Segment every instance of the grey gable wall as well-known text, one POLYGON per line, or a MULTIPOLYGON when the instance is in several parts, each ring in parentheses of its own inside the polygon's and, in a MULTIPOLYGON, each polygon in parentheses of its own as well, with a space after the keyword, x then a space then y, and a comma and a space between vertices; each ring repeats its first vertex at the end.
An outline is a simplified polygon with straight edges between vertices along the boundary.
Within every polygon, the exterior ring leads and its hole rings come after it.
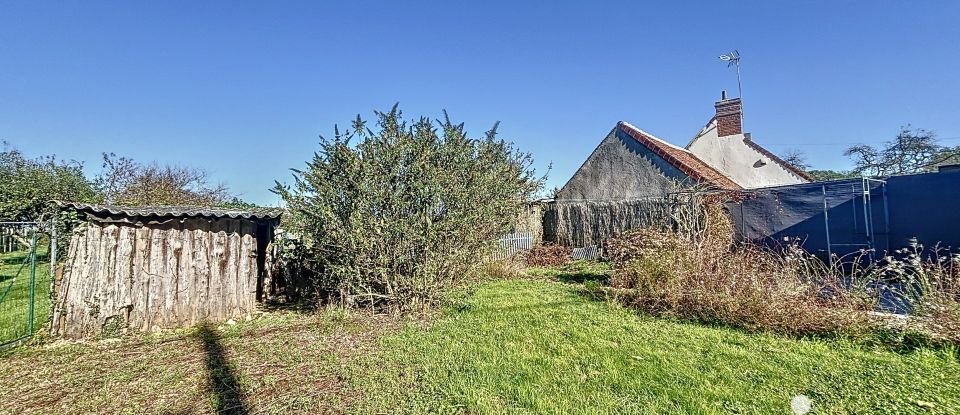
POLYGON ((679 170, 625 133, 619 127, 615 127, 598 146, 573 176, 556 195, 556 200, 614 200, 631 199, 652 196, 661 196, 675 189, 675 181, 689 182, 689 178, 679 170))

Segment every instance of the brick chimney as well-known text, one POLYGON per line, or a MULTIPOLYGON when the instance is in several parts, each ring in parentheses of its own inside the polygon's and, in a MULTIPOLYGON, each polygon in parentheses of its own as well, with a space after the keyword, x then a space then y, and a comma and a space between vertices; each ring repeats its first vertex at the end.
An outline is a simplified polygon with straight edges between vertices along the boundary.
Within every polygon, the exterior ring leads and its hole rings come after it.
POLYGON ((723 137, 742 133, 742 106, 740 98, 728 99, 725 89, 722 93, 721 100, 715 103, 717 128, 718 132, 718 136, 723 137))

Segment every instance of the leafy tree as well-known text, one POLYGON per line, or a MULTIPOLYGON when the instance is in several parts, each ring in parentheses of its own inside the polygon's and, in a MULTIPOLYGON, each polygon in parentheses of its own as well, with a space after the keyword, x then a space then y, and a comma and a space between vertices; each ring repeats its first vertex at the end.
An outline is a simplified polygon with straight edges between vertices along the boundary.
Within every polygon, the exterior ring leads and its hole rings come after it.
POLYGON ((44 219, 51 210, 50 201, 57 200, 84 202, 97 202, 99 198, 92 185, 83 175, 81 163, 71 160, 59 160, 52 155, 34 159, 27 158, 23 153, 4 142, 3 150, 0 154, 0 219, 8 221, 27 221, 44 219))
POLYGON ((901 128, 900 133, 892 140, 884 143, 880 148, 864 144, 855 145, 847 149, 844 154, 854 160, 855 166, 853 172, 859 175, 876 176, 887 176, 920 173, 934 170, 936 165, 956 156, 957 149, 949 149, 938 144, 935 134, 931 131, 923 129, 912 129, 909 125, 901 128))
POLYGON ((245 210, 256 210, 265 207, 260 205, 246 201, 237 196, 233 196, 230 200, 216 205, 216 207, 224 208, 228 209, 245 210))
POLYGON ((161 165, 156 163, 142 164, 128 157, 119 157, 112 153, 103 153, 103 169, 95 180, 96 187, 101 192, 106 203, 131 206, 166 205, 215 206, 230 202, 234 198, 224 184, 211 185, 206 172, 200 169, 182 166, 161 165))
POLYGON ((359 116, 345 132, 336 129, 333 139, 321 138, 320 149, 302 170, 294 170, 294 183, 290 185, 277 184, 273 191, 283 198, 289 209, 284 227, 299 239, 307 267, 316 273, 315 287, 319 295, 332 297, 348 304, 387 305, 405 308, 432 303, 441 291, 469 277, 500 236, 508 232, 524 204, 542 187, 543 178, 535 178, 530 155, 520 152, 511 144, 496 138, 496 125, 481 139, 468 138, 462 124, 454 124, 448 118, 434 123, 425 117, 412 122, 404 119, 395 105, 388 113, 377 112, 376 128, 372 131, 359 116))
POLYGON ((860 175, 851 171, 835 170, 821 170, 814 169, 806 171, 817 181, 824 181, 845 179, 854 178, 860 177, 860 175))
POLYGON ((808 162, 805 154, 798 150, 789 150, 780 157, 786 162, 798 168, 807 172, 816 181, 824 181, 846 179, 859 177, 859 174, 851 171, 816 169, 811 169, 811 165, 808 162))

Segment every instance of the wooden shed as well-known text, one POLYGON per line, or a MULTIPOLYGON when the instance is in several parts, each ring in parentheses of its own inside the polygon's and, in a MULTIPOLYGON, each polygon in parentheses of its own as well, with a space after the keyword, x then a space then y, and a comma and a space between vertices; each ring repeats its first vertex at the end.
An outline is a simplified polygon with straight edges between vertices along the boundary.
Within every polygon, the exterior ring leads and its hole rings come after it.
POLYGON ((151 207, 135 208, 69 203, 58 203, 62 209, 76 211, 86 222, 71 236, 68 253, 56 278, 52 322, 52 333, 71 338, 91 337, 106 332, 147 331, 191 325, 203 321, 222 321, 250 316, 263 296, 264 278, 264 253, 279 219, 280 210, 268 209, 256 211, 186 207, 151 207))

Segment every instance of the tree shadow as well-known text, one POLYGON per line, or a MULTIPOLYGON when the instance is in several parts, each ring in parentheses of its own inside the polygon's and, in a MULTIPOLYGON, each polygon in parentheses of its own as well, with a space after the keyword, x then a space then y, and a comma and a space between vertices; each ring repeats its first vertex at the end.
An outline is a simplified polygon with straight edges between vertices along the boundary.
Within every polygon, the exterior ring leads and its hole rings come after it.
POLYGON ((249 412, 246 406, 245 396, 233 369, 229 364, 221 345, 219 336, 209 324, 202 324, 198 329, 196 335, 202 342, 204 348, 206 368, 208 375, 208 390, 216 405, 217 414, 245 414, 249 412))
POLYGON ((608 285, 610 276, 608 274, 586 271, 580 272, 562 272, 557 274, 555 278, 561 282, 571 284, 582 284, 590 282, 598 284, 602 286, 608 285))

